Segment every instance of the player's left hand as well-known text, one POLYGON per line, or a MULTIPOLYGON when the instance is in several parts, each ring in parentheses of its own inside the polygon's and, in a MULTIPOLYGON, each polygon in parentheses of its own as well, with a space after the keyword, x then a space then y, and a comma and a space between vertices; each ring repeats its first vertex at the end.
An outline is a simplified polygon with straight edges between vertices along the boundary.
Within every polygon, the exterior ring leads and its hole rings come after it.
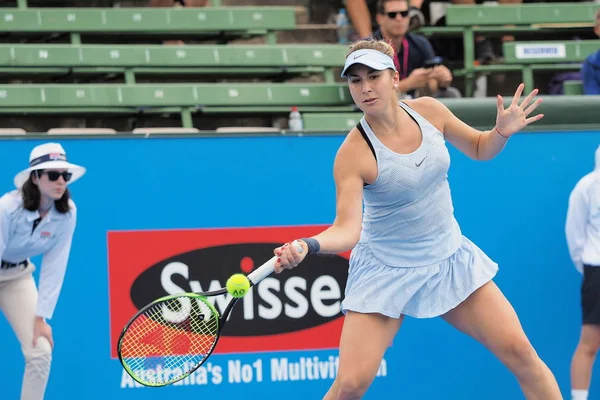
POLYGON ((499 94, 497 97, 497 112, 496 127, 499 133, 505 137, 509 137, 518 132, 531 123, 541 120, 545 115, 540 114, 527 118, 539 105, 542 101, 541 97, 532 103, 533 98, 539 93, 538 89, 534 89, 522 102, 520 105, 518 104, 525 86, 522 82, 517 89, 510 105, 507 109, 504 109, 503 100, 499 94))
POLYGON ((45 322, 43 318, 37 317, 35 318, 34 327, 33 346, 36 347, 38 338, 41 337, 45 337, 50 344, 51 348, 55 347, 54 346, 51 327, 45 322))

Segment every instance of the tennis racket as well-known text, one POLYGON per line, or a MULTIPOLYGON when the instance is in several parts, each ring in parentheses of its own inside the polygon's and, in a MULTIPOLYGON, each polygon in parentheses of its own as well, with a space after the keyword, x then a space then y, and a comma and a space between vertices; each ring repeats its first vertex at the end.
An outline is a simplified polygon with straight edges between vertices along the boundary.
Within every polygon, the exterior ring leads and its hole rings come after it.
MULTIPOLYGON (((207 298, 214 296, 222 296, 228 293, 226 287, 209 292, 193 293, 181 293, 160 298, 140 309, 128 322, 121 333, 118 342, 118 357, 125 371, 136 381, 145 386, 158 387, 169 385, 187 377, 205 363, 216 347, 220 334, 229 315, 239 299, 233 297, 221 314, 207 298)), ((277 257, 273 257, 248 275, 251 287, 255 285, 273 272, 277 257)), ((298 241, 292 243, 299 253, 303 250, 298 241)))

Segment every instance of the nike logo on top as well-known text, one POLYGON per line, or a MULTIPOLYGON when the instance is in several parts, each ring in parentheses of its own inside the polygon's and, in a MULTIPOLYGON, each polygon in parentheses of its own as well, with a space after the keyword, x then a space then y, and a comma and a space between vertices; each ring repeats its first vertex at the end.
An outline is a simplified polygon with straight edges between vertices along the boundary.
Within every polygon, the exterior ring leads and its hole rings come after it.
POLYGON ((415 162, 415 166, 418 167, 420 167, 426 158, 426 155, 421 162, 417 163, 418 162, 415 162))

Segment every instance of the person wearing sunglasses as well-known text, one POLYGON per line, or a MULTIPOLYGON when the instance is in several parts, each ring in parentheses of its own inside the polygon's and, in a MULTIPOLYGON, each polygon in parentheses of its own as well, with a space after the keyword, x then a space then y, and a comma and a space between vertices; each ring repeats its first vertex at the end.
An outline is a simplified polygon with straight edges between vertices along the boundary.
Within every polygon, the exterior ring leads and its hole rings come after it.
POLYGON ((461 97, 460 90, 450 86, 453 78, 451 71, 441 63, 440 59, 436 57, 433 49, 427 38, 421 35, 409 33, 409 7, 406 0, 379 0, 377 6, 377 22, 380 28, 373 33, 373 37, 377 40, 384 40, 390 43, 395 50, 394 63, 400 75, 399 92, 411 97, 419 97, 423 95, 429 95, 436 98, 461 97))
MULTIPOLYGON (((345 0, 344 3, 356 34, 360 39, 371 35, 377 24, 375 17, 377 13, 377 6, 378 0, 345 0)), ((421 10, 425 0, 410 0, 410 6, 408 10, 409 26, 409 30, 415 30, 422 26, 426 25, 426 18, 421 10)))
POLYGON ((76 207, 70 196, 67 186, 85 175, 85 168, 68 162, 64 148, 59 143, 46 143, 37 146, 30 152, 29 167, 15 175, 14 182, 17 189, 9 192, 0 198, 0 308, 20 342, 25 361, 25 370, 22 385, 21 400, 43 400, 49 376, 54 342, 51 327, 46 321, 53 316, 64 279, 76 222, 76 207), (29 258, 43 255, 39 281, 39 294, 32 274, 35 269, 29 258))

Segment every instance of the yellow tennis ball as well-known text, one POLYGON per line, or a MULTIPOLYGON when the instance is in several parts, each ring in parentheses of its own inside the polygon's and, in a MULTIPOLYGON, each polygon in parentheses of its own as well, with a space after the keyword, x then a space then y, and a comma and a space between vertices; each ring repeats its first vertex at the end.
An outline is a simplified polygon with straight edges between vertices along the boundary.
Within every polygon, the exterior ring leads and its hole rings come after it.
POLYGON ((250 283, 248 279, 245 275, 240 273, 241 274, 235 274, 230 277, 226 282, 226 286, 228 293, 232 295, 233 297, 240 298, 244 296, 250 287, 250 283))

